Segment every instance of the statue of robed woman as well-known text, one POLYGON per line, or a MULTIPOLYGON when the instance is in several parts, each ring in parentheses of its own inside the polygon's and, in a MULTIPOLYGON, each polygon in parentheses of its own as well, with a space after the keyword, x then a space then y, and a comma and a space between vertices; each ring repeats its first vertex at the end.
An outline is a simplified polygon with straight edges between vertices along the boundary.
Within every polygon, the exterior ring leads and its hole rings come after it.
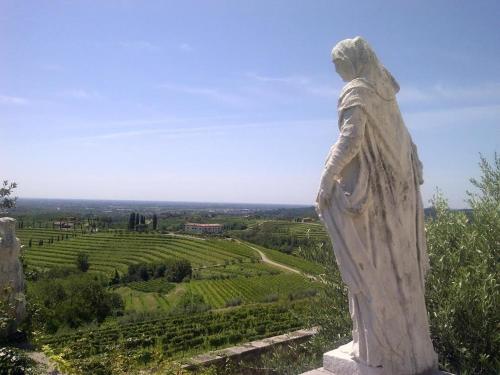
POLYGON ((422 166, 415 146, 402 118, 395 95, 400 90, 397 82, 378 60, 368 43, 359 37, 338 42, 331 53, 337 72, 347 83, 340 94, 338 106, 340 136, 328 154, 317 200, 317 211, 331 238, 337 262, 343 279, 349 289, 349 306, 353 324, 353 342, 343 348, 358 361, 368 366, 383 367, 383 373, 389 375, 429 374, 437 370, 437 359, 429 334, 429 326, 424 297, 425 275, 429 267, 424 230, 424 215, 419 186, 423 183, 422 166))

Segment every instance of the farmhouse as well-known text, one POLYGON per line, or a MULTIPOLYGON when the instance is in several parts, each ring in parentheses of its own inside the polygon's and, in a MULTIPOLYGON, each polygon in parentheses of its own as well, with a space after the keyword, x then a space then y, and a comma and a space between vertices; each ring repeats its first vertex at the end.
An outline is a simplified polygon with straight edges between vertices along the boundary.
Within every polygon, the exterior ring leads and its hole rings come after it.
POLYGON ((201 234, 204 233, 221 233, 223 229, 223 225, 221 224, 212 224, 190 223, 186 223, 185 226, 185 231, 188 232, 201 234))

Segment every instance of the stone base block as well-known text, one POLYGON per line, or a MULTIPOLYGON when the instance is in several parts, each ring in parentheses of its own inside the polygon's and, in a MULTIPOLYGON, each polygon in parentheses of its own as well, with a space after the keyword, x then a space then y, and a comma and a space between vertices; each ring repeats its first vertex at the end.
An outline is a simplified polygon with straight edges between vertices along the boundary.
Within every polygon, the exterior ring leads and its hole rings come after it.
MULTIPOLYGON (((351 343, 326 353, 323 356, 323 367, 303 373, 302 375, 384 375, 382 367, 372 367, 364 365, 354 360, 350 353, 350 347, 351 343)), ((435 375, 453 375, 445 372, 436 371, 435 375)))
POLYGON ((382 367, 369 367, 354 360, 347 350, 346 351, 348 343, 345 347, 340 347, 324 354, 323 357, 323 368, 331 374, 340 375, 383 375, 382 367))

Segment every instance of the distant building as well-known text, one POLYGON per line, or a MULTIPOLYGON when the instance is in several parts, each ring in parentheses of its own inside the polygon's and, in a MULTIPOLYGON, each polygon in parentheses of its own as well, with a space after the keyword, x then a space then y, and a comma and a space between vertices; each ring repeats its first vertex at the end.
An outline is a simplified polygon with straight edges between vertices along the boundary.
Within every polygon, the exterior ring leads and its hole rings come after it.
POLYGON ((302 219, 302 223, 310 223, 316 221, 312 218, 310 217, 306 217, 302 219))
POLYGON ((72 229, 74 228, 74 224, 73 222, 59 221, 54 221, 52 227, 53 225, 53 230, 54 228, 65 229, 72 229))
POLYGON ((185 231, 188 232, 200 234, 209 233, 222 233, 223 229, 223 225, 221 224, 210 224, 190 223, 186 223, 184 227, 185 231))

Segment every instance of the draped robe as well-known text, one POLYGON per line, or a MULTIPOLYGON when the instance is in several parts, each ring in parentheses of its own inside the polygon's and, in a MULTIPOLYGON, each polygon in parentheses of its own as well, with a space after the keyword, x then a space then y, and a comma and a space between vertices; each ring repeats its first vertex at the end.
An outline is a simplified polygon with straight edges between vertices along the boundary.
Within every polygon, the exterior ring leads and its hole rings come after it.
POLYGON ((349 290, 349 306, 353 324, 353 340, 350 350, 355 359, 369 366, 382 366, 386 375, 429 374, 437 368, 437 359, 429 334, 429 326, 424 297, 424 278, 429 265, 425 242, 423 208, 419 186, 422 182, 422 167, 418 157, 416 148, 403 121, 395 96, 383 96, 365 79, 357 78, 346 84, 340 96, 338 105, 340 137, 329 153, 327 165, 334 169, 340 183, 334 185, 330 200, 326 206, 319 206, 318 212, 332 240, 335 255, 343 279, 349 290))

